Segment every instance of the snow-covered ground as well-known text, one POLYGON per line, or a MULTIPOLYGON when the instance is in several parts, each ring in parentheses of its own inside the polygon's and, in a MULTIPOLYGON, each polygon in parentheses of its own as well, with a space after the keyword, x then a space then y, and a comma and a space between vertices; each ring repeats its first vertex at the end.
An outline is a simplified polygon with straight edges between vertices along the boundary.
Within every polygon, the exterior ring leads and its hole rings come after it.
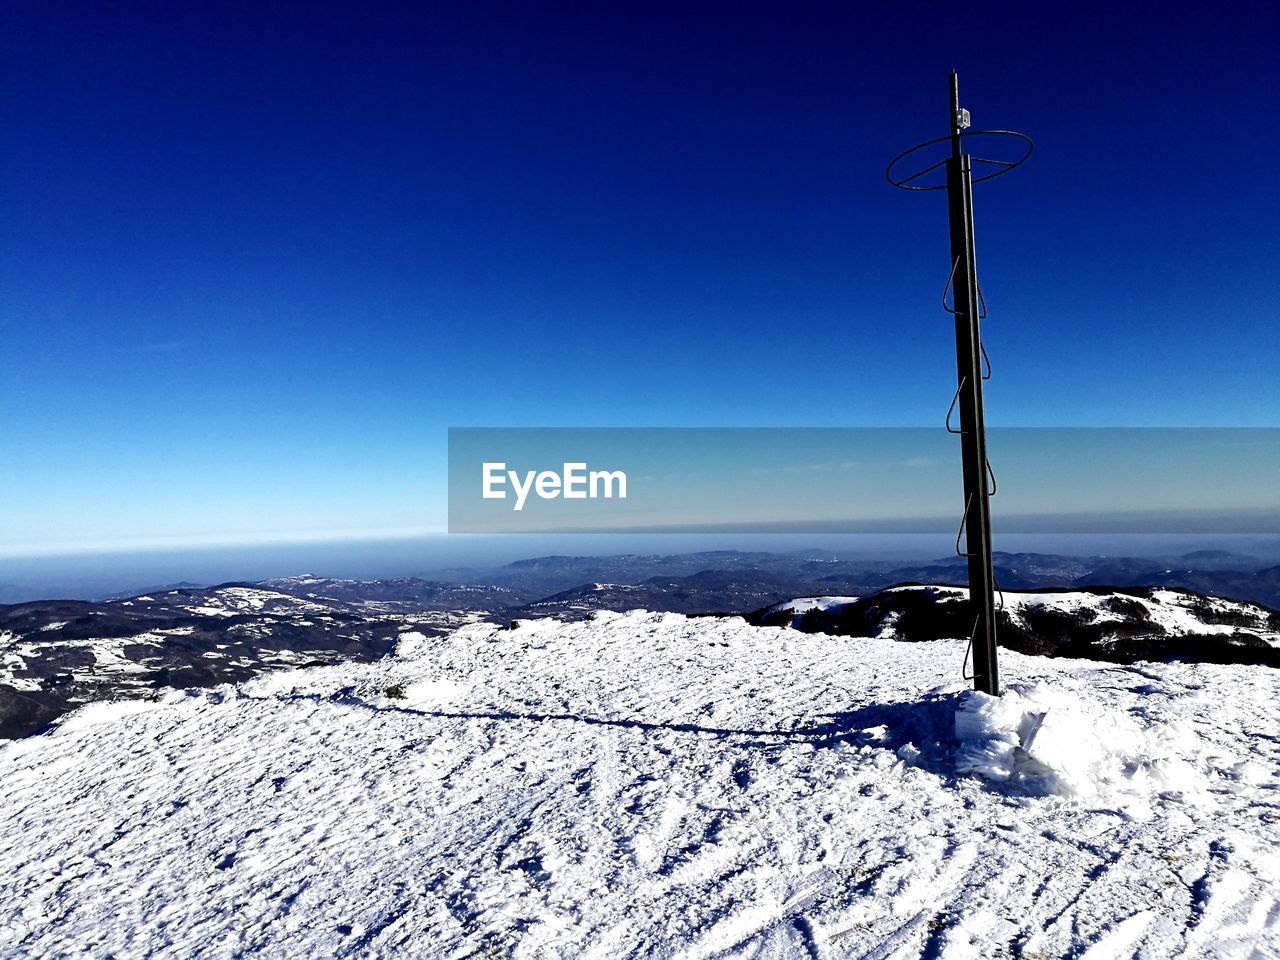
POLYGON ((80 709, 50 733, 0 746, 0 954, 24 956, 218 956, 605 957, 1280 957, 1280 673, 1264 667, 1187 664, 1125 665, 1004 655, 1008 694, 1000 701, 967 692, 959 678, 962 642, 903 643, 751 627, 738 620, 607 612, 582 623, 472 624, 441 640, 408 635, 388 660, 269 674, 243 685, 80 709))

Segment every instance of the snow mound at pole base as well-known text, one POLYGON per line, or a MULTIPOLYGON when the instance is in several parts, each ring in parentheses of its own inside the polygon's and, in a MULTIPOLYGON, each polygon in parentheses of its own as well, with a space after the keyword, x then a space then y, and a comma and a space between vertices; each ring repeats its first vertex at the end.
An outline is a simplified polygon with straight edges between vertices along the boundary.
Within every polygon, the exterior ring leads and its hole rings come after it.
POLYGON ((1036 684, 1010 687, 1001 698, 974 691, 962 693, 955 715, 955 770, 1031 794, 1077 796, 1175 791, 1193 795, 1203 787, 1194 767, 1183 758, 1196 749, 1192 733, 1180 724, 1147 725, 1135 714, 1105 707, 1085 692, 1036 684))

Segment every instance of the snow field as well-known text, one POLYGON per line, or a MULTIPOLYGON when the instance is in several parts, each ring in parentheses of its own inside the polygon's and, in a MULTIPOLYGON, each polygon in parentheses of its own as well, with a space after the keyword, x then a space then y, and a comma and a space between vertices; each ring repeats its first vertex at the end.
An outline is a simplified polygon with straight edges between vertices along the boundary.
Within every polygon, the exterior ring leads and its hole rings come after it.
POLYGON ((1129 666, 1004 655, 1011 691, 999 701, 968 692, 958 677, 964 642, 904 643, 749 627, 739 620, 635 612, 578 623, 522 622, 514 630, 474 623, 441 640, 407 634, 387 660, 269 674, 236 688, 173 694, 140 708, 87 707, 51 733, 0 747, 0 953, 16 956, 232 956, 259 949, 269 956, 562 957, 1263 957, 1280 955, 1280 679, 1269 668, 1183 664, 1129 666))

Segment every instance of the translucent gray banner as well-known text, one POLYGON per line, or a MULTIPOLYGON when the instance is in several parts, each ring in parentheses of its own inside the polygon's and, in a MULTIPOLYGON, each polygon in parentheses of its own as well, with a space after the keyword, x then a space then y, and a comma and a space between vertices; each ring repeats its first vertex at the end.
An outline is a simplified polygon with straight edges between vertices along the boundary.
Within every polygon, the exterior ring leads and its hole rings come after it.
MULTIPOLYGON (((962 507, 958 439, 937 428, 454 428, 449 431, 449 533, 954 533, 962 507)), ((1002 533, 1280 533, 1280 428, 1015 428, 989 430, 988 449, 994 481, 993 530, 1002 533)))

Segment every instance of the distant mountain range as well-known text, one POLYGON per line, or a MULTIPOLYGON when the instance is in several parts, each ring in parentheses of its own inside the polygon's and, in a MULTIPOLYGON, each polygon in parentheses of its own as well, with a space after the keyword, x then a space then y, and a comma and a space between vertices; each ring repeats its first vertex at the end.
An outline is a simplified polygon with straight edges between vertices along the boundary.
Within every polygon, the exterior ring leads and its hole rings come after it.
MULTIPOLYGON (((517 593, 537 596, 539 611, 591 609, 609 596, 599 585, 641 588, 625 591, 632 598, 651 597, 648 608, 695 612, 742 611, 754 597, 777 597, 838 593, 861 595, 898 583, 965 584, 967 562, 959 556, 918 563, 825 558, 813 552, 787 553, 713 551, 677 555, 627 555, 600 557, 549 556, 520 561, 492 570, 445 571, 440 576, 508 588, 517 593)), ((1086 586, 1167 586, 1280 608, 1280 566, 1268 566, 1257 558, 1223 551, 1200 551, 1172 557, 1087 557, 1034 553, 995 553, 995 574, 1000 587, 1016 590, 1086 586)))
MULTIPOLYGON (((777 604, 805 597, 843 596, 854 600, 838 621, 812 614, 801 629, 847 630, 878 593, 893 584, 964 584, 964 561, 960 557, 908 565, 890 561, 827 559, 813 554, 719 551, 667 556, 538 557, 489 570, 450 571, 451 577, 346 580, 307 575, 205 587, 183 584, 101 601, 44 600, 0 606, 0 736, 22 736, 90 699, 146 696, 159 689, 218 686, 268 670, 345 659, 368 660, 381 657, 401 632, 415 630, 429 637, 474 620, 582 619, 596 611, 642 609, 706 615, 775 609, 777 604)), ((1047 555, 996 554, 996 577, 1005 592, 1081 588, 1093 596, 1148 596, 1154 586, 1280 607, 1280 567, 1261 567, 1257 559, 1211 551, 1158 560, 1047 555)), ((1257 608, 1238 624, 1241 636, 1222 649, 1216 615, 1243 617, 1238 608, 1224 614, 1197 601, 1186 602, 1213 629, 1192 632, 1194 638, 1173 643, 1170 634, 1138 630, 1150 643, 1111 643, 1107 634, 1088 643, 1089 656, 1183 656, 1187 648, 1220 659, 1257 645, 1247 634, 1269 647, 1257 608)), ((1019 624, 1011 619, 1001 635, 1027 652, 1061 652, 1091 633, 1075 623, 1065 635, 1051 632, 1052 617, 1027 620, 1026 637, 1050 637, 1046 651, 1020 639, 1019 624)), ((939 612, 958 609, 954 598, 933 605, 939 612)), ((1111 613, 1126 608, 1124 599, 1107 600, 1111 613)), ((1130 616, 1142 621, 1143 609, 1130 605, 1130 616)))

